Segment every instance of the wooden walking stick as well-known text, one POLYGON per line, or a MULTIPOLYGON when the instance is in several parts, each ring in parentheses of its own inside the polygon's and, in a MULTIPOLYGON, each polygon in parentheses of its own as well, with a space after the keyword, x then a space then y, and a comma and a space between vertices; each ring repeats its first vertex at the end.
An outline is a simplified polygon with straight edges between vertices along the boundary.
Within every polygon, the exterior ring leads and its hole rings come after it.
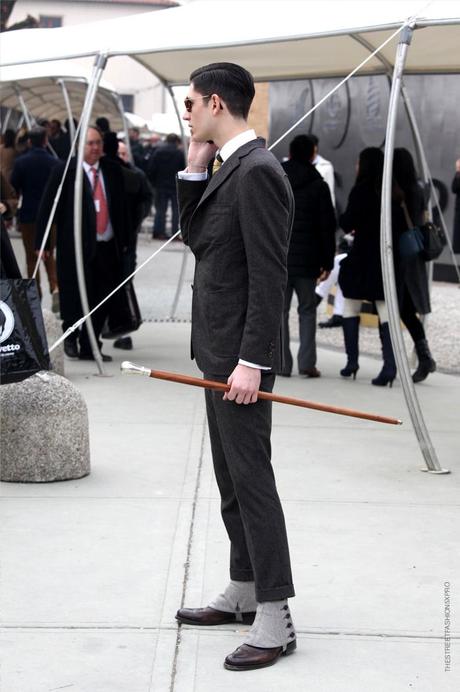
MULTIPOLYGON (((259 391, 258 398, 275 402, 347 416, 369 420, 394 425, 401 425, 402 421, 398 419, 359 411, 347 408, 338 407, 291 397, 278 395, 277 394, 259 391)), ((128 361, 124 361, 121 365, 121 371, 125 374, 134 374, 143 375, 154 378, 225 392, 230 391, 230 385, 218 381, 208 380, 170 372, 153 370, 140 366, 134 364, 128 361)))

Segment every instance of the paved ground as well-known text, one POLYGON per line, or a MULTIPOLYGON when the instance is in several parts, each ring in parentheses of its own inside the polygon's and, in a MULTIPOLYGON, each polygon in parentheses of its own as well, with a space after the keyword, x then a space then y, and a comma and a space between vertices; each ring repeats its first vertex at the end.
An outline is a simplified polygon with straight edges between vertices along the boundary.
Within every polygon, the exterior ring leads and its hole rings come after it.
MULTIPOLYGON (((299 641, 298 652, 269 669, 239 674, 222 669, 223 657, 242 642, 245 630, 228 626, 204 629, 177 626, 173 615, 182 602, 189 606, 205 604, 227 581, 228 544, 220 521, 218 493, 213 478, 201 390, 149 379, 120 376, 119 363, 125 358, 160 369, 198 374, 188 358, 189 323, 150 322, 134 336, 135 350, 129 354, 105 347, 116 359, 106 367, 111 377, 96 377, 93 364, 66 361, 67 375, 88 402, 92 471, 85 479, 51 484, 2 484, 2 555, 0 579, 2 654, 0 685, 1 692, 224 692, 240 688, 248 692, 278 692, 285 689, 313 692, 455 692, 459 689, 460 633, 458 605, 460 486, 458 413, 460 398, 457 376, 436 373, 416 389, 441 463, 453 472, 446 476, 419 472, 424 463, 409 421, 399 381, 392 389, 376 389, 369 384, 377 366, 373 358, 362 357, 358 380, 351 382, 336 377, 344 356, 330 349, 320 349, 321 380, 294 378, 277 381, 277 392, 403 418, 404 426, 390 426, 279 405, 274 407, 273 460, 287 521, 297 595, 291 604, 299 641), (446 672, 445 656, 446 594, 450 601, 451 665, 446 672)), ((150 276, 150 292, 139 278, 140 289, 163 305, 160 288, 150 276)), ((172 278, 173 249, 155 270, 172 278)))

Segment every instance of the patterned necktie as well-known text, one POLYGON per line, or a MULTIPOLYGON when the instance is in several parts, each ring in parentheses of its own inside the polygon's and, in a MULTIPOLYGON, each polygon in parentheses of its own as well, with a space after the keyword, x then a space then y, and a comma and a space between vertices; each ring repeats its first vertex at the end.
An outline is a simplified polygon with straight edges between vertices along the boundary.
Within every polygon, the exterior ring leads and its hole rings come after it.
POLYGON ((97 234, 102 234, 106 231, 109 220, 108 207, 107 202, 98 172, 95 167, 91 167, 91 171, 93 176, 93 197, 96 209, 97 228, 97 234))
POLYGON ((219 170, 223 163, 223 159, 221 157, 218 153, 214 160, 212 168, 212 175, 213 175, 219 170))

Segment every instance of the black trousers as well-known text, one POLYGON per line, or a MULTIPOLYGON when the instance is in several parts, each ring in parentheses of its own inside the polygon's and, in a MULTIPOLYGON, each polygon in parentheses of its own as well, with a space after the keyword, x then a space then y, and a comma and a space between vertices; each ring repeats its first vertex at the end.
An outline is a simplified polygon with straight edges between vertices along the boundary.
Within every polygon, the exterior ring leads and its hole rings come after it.
MULTIPOLYGON (((115 240, 97 242, 95 257, 85 271, 89 305, 91 309, 97 305, 116 287, 121 280, 121 270, 116 248, 115 240)), ((98 339, 107 318, 110 307, 110 301, 106 301, 91 317, 94 331, 100 347, 103 343, 98 339)), ((92 352, 87 330, 84 323, 79 335, 80 347, 80 353, 89 356, 92 352)), ((63 321, 63 332, 74 323, 71 321, 63 321)), ((77 339, 77 331, 70 338, 77 339)), ((75 286, 75 292, 79 287, 75 286)))
MULTIPOLYGON (((254 404, 245 405, 223 400, 222 392, 206 390, 205 394, 210 438, 215 474, 221 497, 221 513, 230 541, 230 578, 239 581, 255 581, 256 597, 258 602, 278 600, 294 596, 287 537, 284 516, 277 490, 271 462, 271 402, 259 400, 254 404)), ((272 391, 275 378, 272 374, 262 374, 261 390, 272 391)), ((205 378, 227 382, 225 377, 206 374, 205 378)))

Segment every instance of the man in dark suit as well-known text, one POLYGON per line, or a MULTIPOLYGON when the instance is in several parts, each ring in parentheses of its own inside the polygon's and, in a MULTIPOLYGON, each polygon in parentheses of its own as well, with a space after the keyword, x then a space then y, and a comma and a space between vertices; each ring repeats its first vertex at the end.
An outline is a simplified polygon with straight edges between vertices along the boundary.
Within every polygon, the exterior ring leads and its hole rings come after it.
POLYGON ((206 391, 207 414, 215 473, 222 500, 222 515, 231 544, 230 559, 230 585, 205 608, 181 608, 175 617, 182 623, 196 625, 216 625, 245 619, 254 622, 244 644, 226 658, 224 666, 235 671, 269 666, 281 655, 292 652, 297 644, 286 599, 294 596, 285 524, 270 459, 271 407, 269 402, 258 399, 258 390, 272 391, 276 370, 281 367, 280 330, 287 273, 286 260, 293 209, 292 191, 280 165, 246 122, 254 92, 253 78, 244 68, 230 63, 215 63, 192 72, 184 119, 188 122, 191 133, 187 170, 178 174, 178 190, 182 236, 195 255, 196 264, 193 288, 192 325, 192 353, 206 378, 228 382, 231 390, 222 397, 221 393, 206 391), (207 169, 215 156, 214 173, 209 180, 207 169))
MULTIPOLYGON (((103 141, 100 131, 95 127, 89 127, 87 135, 84 158, 82 225, 82 239, 84 270, 90 308, 94 307, 118 285, 122 276, 122 258, 127 246, 128 229, 122 171, 120 166, 103 156, 103 141)), ((75 158, 69 168, 55 215, 57 230, 57 267, 60 296, 62 324, 64 332, 83 316, 79 294, 75 260, 74 235, 74 188, 76 172, 75 158)), ((40 247, 55 196, 63 174, 64 164, 60 164, 52 172, 41 203, 37 220, 36 249, 40 247)), ((84 325, 79 334, 79 346, 77 331, 68 336, 64 343, 65 352, 70 357, 88 360, 93 359, 87 331, 84 325)), ((108 301, 91 316, 96 337, 98 338, 108 314, 110 301, 108 301)), ((113 360, 110 356, 101 353, 103 361, 113 360)))
MULTIPOLYGON (((51 172, 59 161, 47 151, 48 139, 46 128, 37 126, 31 129, 28 136, 28 150, 16 159, 11 176, 11 183, 18 194, 22 196, 22 203, 18 214, 19 230, 21 234, 26 256, 27 276, 31 279, 35 268, 36 260, 35 249, 36 219, 41 199, 51 172)), ((55 228, 51 229, 50 251, 44 262, 50 289, 53 311, 59 312, 59 305, 58 286, 54 253, 55 245, 55 228)), ((38 289, 41 296, 40 275, 38 271, 37 278, 38 289)))
POLYGON ((147 167, 147 174, 155 193, 155 217, 152 235, 154 239, 165 239, 169 237, 166 233, 166 217, 167 209, 170 202, 172 215, 171 226, 171 236, 177 232, 179 219, 175 180, 177 172, 183 169, 185 165, 184 153, 180 147, 181 141, 177 134, 172 133, 166 136, 166 143, 158 145, 149 159, 147 167))

